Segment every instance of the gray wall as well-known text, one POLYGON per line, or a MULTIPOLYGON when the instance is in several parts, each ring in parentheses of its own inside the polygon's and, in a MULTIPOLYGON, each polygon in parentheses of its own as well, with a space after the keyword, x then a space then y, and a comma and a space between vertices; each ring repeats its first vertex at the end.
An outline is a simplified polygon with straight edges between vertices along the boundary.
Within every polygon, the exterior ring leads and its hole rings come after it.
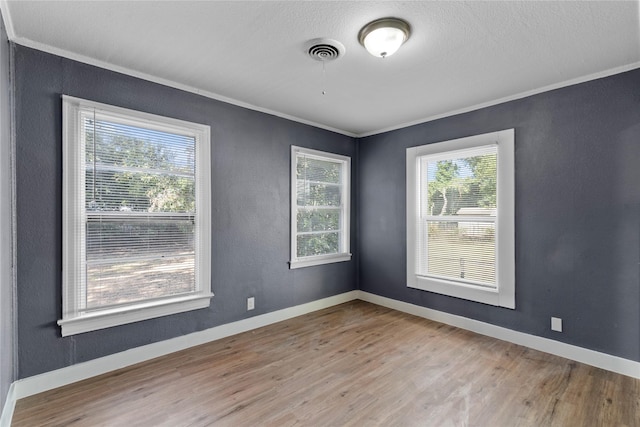
MULTIPOLYGON (((20 46, 15 45, 16 143, 18 299, 19 379, 139 346, 356 289, 357 260, 289 271, 290 177, 290 148, 292 144, 355 157, 356 144, 352 138, 231 105, 20 46), (215 295, 210 308, 62 338, 56 322, 61 316, 61 296, 62 204, 61 93, 123 107, 210 125, 212 134, 212 237, 212 289, 215 295), (256 311, 246 312, 246 299, 250 296, 256 296, 256 311)), ((356 205, 352 203, 352 242, 355 238, 356 205)))
MULTIPOLYGON (((143 345, 359 288, 365 291, 634 360, 640 361, 640 167, 640 69, 630 72, 355 141, 344 136, 76 62, 20 46, 13 46, 16 142, 18 322, 19 362, 18 379, 143 345), (97 101, 211 125, 212 131, 213 223, 212 286, 216 295, 210 308, 63 338, 55 322, 61 317, 61 97, 62 93, 97 101), (407 147, 514 127, 516 134, 516 310, 503 309, 407 288, 405 276, 405 151, 407 147), (353 157, 354 191, 352 233, 356 256, 354 261, 289 271, 289 147, 293 144, 348 155, 353 157), (563 317, 565 333, 550 332, 550 316, 563 317), (257 310, 247 313, 246 297, 256 296, 257 310)), ((6 68, 6 55, 0 51, 0 67, 6 68)), ((2 375, 10 375, 3 358, 2 375)), ((0 113, 8 104, 0 97, 0 113)), ((0 133, 9 132, 0 120, 0 133)), ((3 317, 7 302, 2 294, 3 317)))
POLYGON ((640 280, 639 273, 640 227, 640 69, 447 118, 359 140, 358 212, 359 236, 359 287, 364 291, 634 360, 640 362, 640 280), (405 152, 408 147, 473 135, 515 127, 516 219, 516 310, 509 310, 412 289, 406 288, 405 152), (550 332, 550 316, 563 318, 564 333, 550 332))
POLYGON ((9 54, 10 50, 3 18, 0 15, 0 408, 5 402, 7 393, 11 383, 14 379, 14 348, 13 300, 12 237, 12 172, 13 168, 11 158, 12 154, 10 100, 10 77, 9 69, 10 65, 9 54))

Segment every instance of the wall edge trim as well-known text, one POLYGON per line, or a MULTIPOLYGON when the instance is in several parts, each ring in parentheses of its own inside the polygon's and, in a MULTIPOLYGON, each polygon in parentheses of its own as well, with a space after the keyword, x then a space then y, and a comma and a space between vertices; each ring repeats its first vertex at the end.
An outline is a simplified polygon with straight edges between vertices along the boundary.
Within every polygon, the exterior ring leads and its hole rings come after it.
POLYGON ((640 61, 630 63, 540 87, 465 107, 374 130, 363 132, 355 132, 336 128, 309 120, 255 105, 167 79, 113 64, 97 59, 58 48, 15 35, 7 6, 2 10, 2 6, 8 0, 0 0, 0 10, 7 12, 8 17, 5 21, 9 40, 15 44, 104 69, 199 95, 232 105, 271 115, 295 122, 325 130, 353 138, 360 139, 417 125, 486 108, 571 86, 611 76, 640 68, 640 61))
POLYGON ((177 337, 149 344, 73 365, 29 377, 15 381, 11 386, 14 390, 13 401, 43 392, 139 363, 192 347, 214 341, 316 311, 357 299, 358 291, 355 290, 303 304, 248 318, 177 337))
POLYGON ((10 427, 11 425, 13 415, 15 406, 17 400, 15 391, 16 387, 14 381, 10 386, 7 394, 6 399, 2 408, 2 412, 0 416, 0 427, 10 427))
POLYGON ((367 137, 394 131, 438 120, 487 108, 556 90, 595 80, 612 76, 640 68, 640 62, 633 62, 628 64, 577 77, 526 91, 491 100, 470 106, 461 108, 403 123, 371 131, 358 134, 357 138, 361 139, 367 137))
POLYGON ((468 318, 369 293, 364 291, 359 291, 358 299, 371 303, 456 327, 487 336, 527 347, 533 349, 558 356, 634 378, 640 379, 640 362, 627 359, 542 337, 529 334, 468 318))
POLYGON ((15 31, 13 25, 13 21, 12 21, 7 2, 9 0, 0 0, 0 12, 2 13, 2 17, 5 27, 9 41, 12 41, 15 37, 15 31))
POLYGON ((336 128, 299 117, 224 96, 216 93, 173 81, 169 79, 158 77, 154 75, 109 63, 104 61, 51 46, 22 37, 18 36, 10 37, 10 41, 18 45, 89 65, 165 86, 206 97, 207 98, 250 110, 259 112, 328 131, 354 138, 359 136, 355 133, 336 128))

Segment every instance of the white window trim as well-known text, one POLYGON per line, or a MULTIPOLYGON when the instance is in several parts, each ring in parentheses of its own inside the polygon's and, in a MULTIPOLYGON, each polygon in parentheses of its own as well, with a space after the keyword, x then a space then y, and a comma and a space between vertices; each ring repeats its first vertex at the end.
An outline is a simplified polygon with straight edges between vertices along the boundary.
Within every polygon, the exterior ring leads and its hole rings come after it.
POLYGON ((514 148, 515 134, 514 129, 500 131, 442 142, 407 148, 407 161, 406 181, 407 195, 407 287, 414 288, 497 306, 515 309, 515 217, 514 194, 515 188, 514 165, 514 148), (417 172, 420 156, 443 153, 447 158, 452 151, 465 150, 488 145, 496 145, 498 150, 497 191, 498 203, 496 225, 496 278, 497 285, 496 289, 463 283, 451 280, 421 276, 416 274, 418 262, 418 222, 420 214, 420 199, 417 172))
POLYGON ((66 336, 207 307, 213 295, 211 291, 211 212, 210 127, 203 125, 122 108, 63 95, 63 269, 62 273, 63 317, 57 323, 61 326, 62 336, 66 336), (85 240, 83 223, 84 201, 76 197, 79 188, 84 188, 84 147, 82 143, 80 113, 88 109, 105 112, 124 121, 158 130, 193 136, 196 141, 196 218, 195 246, 196 250, 196 291, 190 294, 137 303, 115 308, 86 312, 81 309, 78 288, 79 278, 84 270, 83 265, 85 240))
POLYGON ((291 209, 291 257, 289 263, 290 269, 306 267, 351 260, 352 255, 350 252, 350 208, 351 200, 350 195, 351 165, 351 161, 350 157, 327 152, 300 147, 291 145, 291 164, 290 169, 291 177, 290 181, 291 185, 291 197, 290 201, 291 209), (296 182, 297 154, 304 154, 313 157, 341 162, 343 164, 342 185, 343 190, 342 194, 341 215, 343 221, 342 228, 343 231, 340 246, 343 249, 341 253, 303 257, 297 257, 297 205, 296 182))

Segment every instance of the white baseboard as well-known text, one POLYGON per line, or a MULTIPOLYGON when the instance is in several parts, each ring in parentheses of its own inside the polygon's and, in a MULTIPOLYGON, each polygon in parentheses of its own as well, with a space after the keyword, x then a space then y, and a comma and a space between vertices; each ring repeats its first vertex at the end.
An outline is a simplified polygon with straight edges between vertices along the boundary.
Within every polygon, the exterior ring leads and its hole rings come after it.
POLYGON ((140 347, 15 381, 10 387, 0 420, 0 427, 10 427, 16 400, 125 367, 188 348, 265 326, 336 305, 357 299, 450 325, 498 339, 510 342, 621 374, 640 379, 640 363, 626 359, 563 343, 553 340, 516 331, 479 321, 391 299, 362 291, 351 291, 342 294, 246 319, 140 347))
POLYGON ((351 291, 345 293, 300 305, 264 314, 163 341, 146 345, 99 358, 19 380, 12 384, 15 388, 14 402, 19 399, 112 371, 188 348, 265 326, 346 302, 357 299, 358 291, 351 291))
POLYGON ((380 296, 359 290, 358 299, 396 310, 443 323, 463 329, 562 357, 624 375, 640 379, 640 362, 634 361, 545 338, 509 329, 479 321, 380 296))
POLYGON ((15 406, 17 399, 15 393, 15 382, 10 385, 2 411, 0 418, 0 427, 11 427, 12 417, 14 412, 15 406))

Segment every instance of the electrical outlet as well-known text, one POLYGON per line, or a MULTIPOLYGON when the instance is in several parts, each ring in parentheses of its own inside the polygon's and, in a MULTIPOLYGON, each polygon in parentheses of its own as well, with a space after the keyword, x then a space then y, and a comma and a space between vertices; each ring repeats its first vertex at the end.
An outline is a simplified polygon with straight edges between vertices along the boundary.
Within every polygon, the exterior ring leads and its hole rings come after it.
POLYGON ((247 310, 253 310, 255 307, 255 297, 251 297, 247 298, 247 310))
POLYGON ((551 328, 553 331, 562 332, 562 320, 561 318, 551 317, 551 328))

